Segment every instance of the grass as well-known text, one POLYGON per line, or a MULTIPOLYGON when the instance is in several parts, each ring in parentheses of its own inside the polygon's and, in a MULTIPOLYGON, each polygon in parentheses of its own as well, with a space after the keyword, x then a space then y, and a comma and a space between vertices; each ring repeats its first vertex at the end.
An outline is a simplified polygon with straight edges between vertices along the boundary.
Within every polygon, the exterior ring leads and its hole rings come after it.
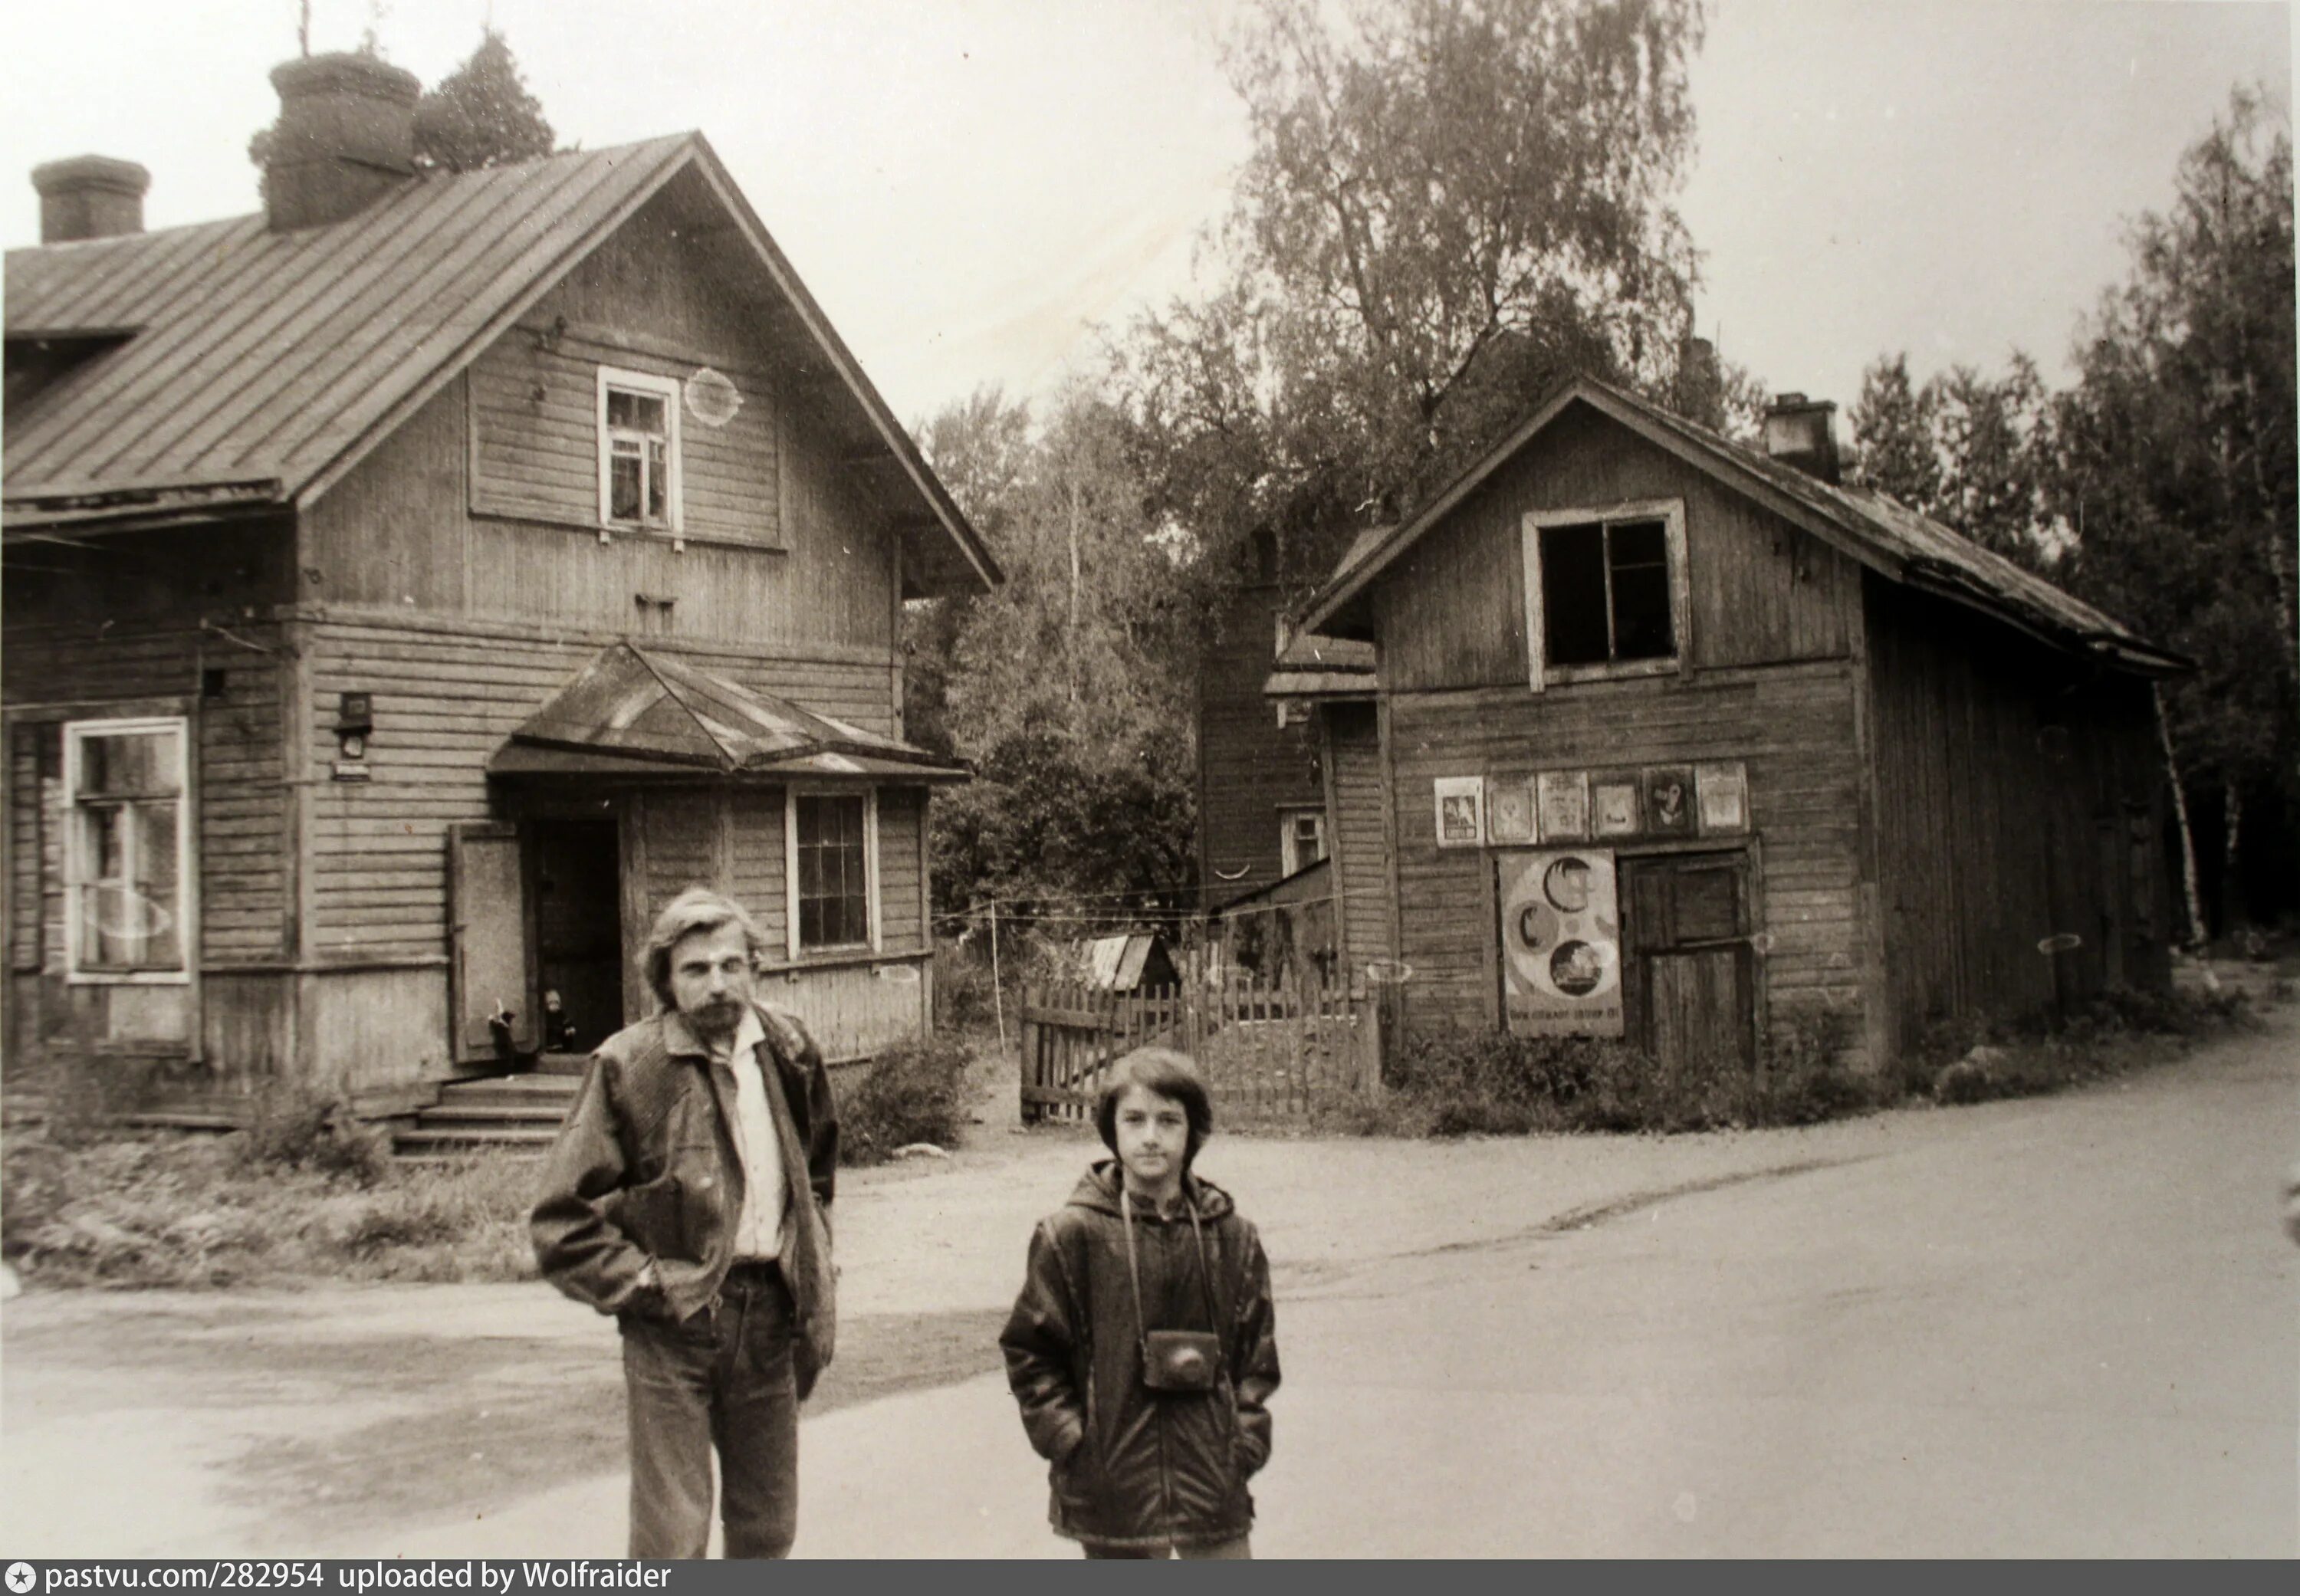
POLYGON ((259 1151, 259 1139, 246 1132, 222 1137, 178 1133, 61 1139, 38 1127, 10 1128, 0 1141, 0 1250, 28 1281, 55 1286, 212 1288, 291 1283, 316 1276, 341 1280, 467 1281, 529 1279, 536 1273, 525 1228, 537 1168, 530 1161, 497 1159, 440 1165, 388 1165, 376 1175, 283 1160, 259 1151))
MULTIPOLYGON (((358 1120, 338 1098, 278 1091, 257 1101, 246 1128, 228 1135, 113 1130, 106 1115, 73 1111, 0 1133, 0 1254, 29 1281, 50 1286, 201 1289, 293 1283, 303 1280, 460 1282, 521 1280, 537 1275, 526 1224, 541 1170, 534 1160, 497 1155, 427 1164, 394 1160, 384 1128, 358 1120)), ((954 1145, 966 1117, 962 1095, 969 1052, 956 1042, 936 1040, 888 1052, 842 1098, 843 1156, 847 1163, 876 1163, 914 1141, 954 1145)))

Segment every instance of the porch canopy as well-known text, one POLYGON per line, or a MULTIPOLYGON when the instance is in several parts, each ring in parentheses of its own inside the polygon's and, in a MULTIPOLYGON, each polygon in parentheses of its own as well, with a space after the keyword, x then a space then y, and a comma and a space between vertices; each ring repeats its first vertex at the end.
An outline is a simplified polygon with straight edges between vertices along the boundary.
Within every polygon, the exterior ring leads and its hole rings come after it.
POLYGON ((971 777, 965 763, 845 723, 705 671, 674 655, 619 642, 607 647, 505 741, 488 760, 488 773, 496 777, 547 776, 620 778, 769 777, 855 777, 904 784, 957 782, 971 777))

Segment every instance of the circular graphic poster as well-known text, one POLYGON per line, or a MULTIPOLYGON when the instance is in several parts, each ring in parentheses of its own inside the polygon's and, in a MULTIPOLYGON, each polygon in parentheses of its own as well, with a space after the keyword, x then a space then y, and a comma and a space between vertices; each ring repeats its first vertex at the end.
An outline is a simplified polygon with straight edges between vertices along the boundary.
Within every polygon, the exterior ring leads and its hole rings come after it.
POLYGON ((1521 1034, 1616 1035, 1623 1034, 1615 860, 1612 850, 1585 848, 1505 853, 1497 858, 1507 1018, 1511 1029, 1521 1034))

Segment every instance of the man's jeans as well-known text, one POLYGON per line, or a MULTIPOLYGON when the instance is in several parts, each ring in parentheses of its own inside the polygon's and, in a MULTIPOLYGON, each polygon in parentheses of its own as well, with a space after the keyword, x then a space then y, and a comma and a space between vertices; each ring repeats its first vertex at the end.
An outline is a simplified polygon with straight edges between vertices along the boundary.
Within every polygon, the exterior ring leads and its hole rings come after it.
POLYGON ((633 1318, 622 1322, 631 1458, 631 1556, 636 1559, 682 1559, 705 1556, 710 1525, 712 1449, 717 1450, 723 1478, 721 1514, 727 1558, 783 1558, 794 1542, 796 1520, 796 1398, 792 1359, 793 1303, 779 1268, 771 1264, 738 1266, 729 1276, 718 1303, 679 1326, 633 1318))

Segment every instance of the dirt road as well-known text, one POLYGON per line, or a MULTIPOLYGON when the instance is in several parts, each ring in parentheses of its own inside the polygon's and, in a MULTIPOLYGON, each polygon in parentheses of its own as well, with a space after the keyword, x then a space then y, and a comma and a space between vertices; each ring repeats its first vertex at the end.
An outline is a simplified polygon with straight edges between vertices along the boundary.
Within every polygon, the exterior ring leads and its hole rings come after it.
MULTIPOLYGON (((2275 1178, 2300 1147, 2300 1030, 2288 1010, 2270 1033, 2223 1043, 2160 1072, 2071 1097, 1736 1135, 1418 1143, 1217 1140, 1204 1164, 1261 1222, 1275 1264, 1285 1360, 1277 1459, 1260 1484, 1264 1555, 2136 1552, 2292 1554, 2300 1492, 2300 1254, 2276 1230, 2275 1178)), ((0 1310, 0 1543, 13 1554, 614 1554, 623 1534, 621 1397, 612 1326, 529 1284, 191 1295, 28 1294, 0 1310)), ((1000 1136, 953 1161, 853 1176, 840 1202, 842 1358, 805 1421, 802 1555, 1061 1555, 991 1346, 1033 1218, 1063 1193, 1089 1148, 1072 1136, 1000 1136)))

